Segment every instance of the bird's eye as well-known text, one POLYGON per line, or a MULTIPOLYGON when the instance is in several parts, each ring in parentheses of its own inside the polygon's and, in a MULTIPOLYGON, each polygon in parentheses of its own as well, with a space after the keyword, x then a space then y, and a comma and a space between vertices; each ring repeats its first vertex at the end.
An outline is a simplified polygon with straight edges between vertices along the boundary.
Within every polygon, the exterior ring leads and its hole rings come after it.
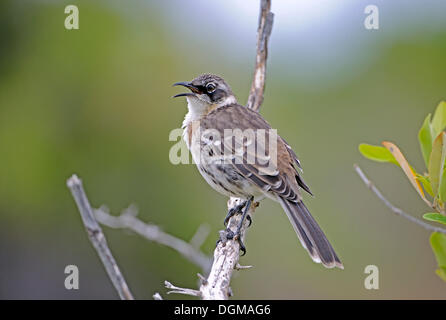
POLYGON ((208 93, 211 93, 215 91, 216 87, 214 83, 209 83, 206 85, 206 89, 208 93))

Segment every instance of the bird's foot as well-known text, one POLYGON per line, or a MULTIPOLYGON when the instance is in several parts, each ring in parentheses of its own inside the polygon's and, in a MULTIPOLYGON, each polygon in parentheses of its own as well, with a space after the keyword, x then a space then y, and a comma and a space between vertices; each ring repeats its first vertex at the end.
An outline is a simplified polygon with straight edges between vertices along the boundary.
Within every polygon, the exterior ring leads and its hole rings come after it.
POLYGON ((225 245, 228 240, 232 240, 234 237, 234 232, 228 228, 224 229, 226 230, 220 230, 219 233, 219 238, 216 242, 216 247, 217 247, 219 243, 223 243, 223 247, 225 245))
POLYGON ((242 255, 243 257, 246 253, 246 248, 244 244, 241 239, 241 232, 239 231, 235 233, 231 230, 228 228, 225 230, 220 231, 220 238, 216 241, 216 245, 217 247, 219 243, 223 242, 224 245, 228 240, 234 240, 238 242, 240 247, 240 251, 242 251, 242 255))
POLYGON ((230 218, 231 218, 236 214, 242 214, 243 212, 243 208, 246 206, 247 202, 248 201, 243 201, 242 203, 232 208, 228 211, 227 215, 224 220, 224 225, 226 226, 228 223, 230 218))
POLYGON ((244 244, 241 239, 241 232, 239 231, 238 230, 235 234, 232 230, 228 229, 226 231, 226 238, 229 240, 234 240, 238 242, 240 247, 240 251, 242 251, 242 255, 243 257, 246 253, 246 248, 244 244))
POLYGON ((252 223, 252 219, 248 212, 253 201, 255 197, 251 197, 246 201, 230 209, 224 221, 225 226, 229 221, 229 219, 238 213, 243 214, 237 227, 237 231, 235 233, 230 229, 228 227, 225 231, 221 231, 220 235, 220 239, 217 241, 216 246, 221 242, 225 243, 228 240, 236 240, 239 244, 240 249, 243 257, 246 253, 246 248, 242 240, 242 236, 241 232, 245 219, 249 221, 248 228, 252 223))

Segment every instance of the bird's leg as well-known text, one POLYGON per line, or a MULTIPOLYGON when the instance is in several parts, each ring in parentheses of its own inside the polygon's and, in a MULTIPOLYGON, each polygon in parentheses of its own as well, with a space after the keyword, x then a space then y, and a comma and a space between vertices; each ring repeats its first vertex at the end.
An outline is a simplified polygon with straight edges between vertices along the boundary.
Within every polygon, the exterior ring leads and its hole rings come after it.
MULTIPOLYGON (((253 201, 255 197, 252 197, 240 204, 230 209, 225 219, 224 223, 226 226, 232 216, 238 213, 242 214, 241 220, 238 225, 235 233, 227 227, 224 238, 229 240, 234 239, 238 241, 240 246, 240 250, 243 251, 242 256, 246 254, 246 248, 243 243, 241 239, 241 229, 246 218, 249 223, 248 228, 252 223, 252 219, 248 212, 253 201)), ((222 241, 221 237, 216 244, 217 245, 222 241)))
POLYGON ((232 208, 228 211, 227 215, 224 220, 224 225, 226 226, 228 223, 230 218, 234 216, 235 214, 239 213, 243 213, 242 209, 246 206, 247 202, 248 201, 243 201, 242 203, 232 208))
MULTIPOLYGON (((243 225, 245 219, 247 218, 249 209, 250 209, 251 203, 253 202, 254 198, 255 197, 250 197, 246 202, 243 212, 242 217, 236 231, 235 235, 235 239, 239 242, 240 248, 241 252, 242 250, 242 255, 243 257, 246 253, 246 248, 243 243, 241 239, 241 229, 243 225)), ((250 217, 249 216, 250 225, 252 221, 250 217)))

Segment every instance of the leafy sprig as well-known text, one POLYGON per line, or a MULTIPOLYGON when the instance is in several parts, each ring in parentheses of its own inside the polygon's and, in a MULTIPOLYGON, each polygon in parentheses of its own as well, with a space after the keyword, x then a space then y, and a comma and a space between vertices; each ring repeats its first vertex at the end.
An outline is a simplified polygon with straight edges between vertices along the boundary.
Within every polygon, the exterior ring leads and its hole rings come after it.
MULTIPOLYGON (((428 114, 425 119, 418 133, 418 138, 426 169, 423 174, 418 173, 408 162, 403 154, 395 144, 387 141, 382 142, 382 146, 363 144, 359 144, 359 150, 363 156, 373 161, 393 163, 401 168, 421 198, 434 212, 425 213, 422 217, 426 220, 442 224, 446 224, 446 166, 446 135, 445 131, 446 125, 446 102, 442 101, 437 107, 434 115, 428 114)), ((446 281, 446 235, 441 233, 434 232, 431 236, 430 243, 436 257, 439 268, 435 271, 439 277, 446 281)))

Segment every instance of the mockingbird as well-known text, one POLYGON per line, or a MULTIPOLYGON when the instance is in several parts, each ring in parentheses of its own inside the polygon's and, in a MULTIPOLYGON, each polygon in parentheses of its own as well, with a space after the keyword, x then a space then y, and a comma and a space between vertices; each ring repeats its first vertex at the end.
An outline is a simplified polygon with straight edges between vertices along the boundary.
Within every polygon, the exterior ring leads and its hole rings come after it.
POLYGON ((235 236, 243 253, 246 251, 240 236, 240 229, 245 218, 251 219, 246 215, 252 202, 267 197, 280 203, 294 228, 300 241, 313 260, 329 268, 337 267, 343 269, 343 265, 321 229, 302 201, 301 188, 312 195, 309 188, 303 180, 300 173, 301 167, 300 162, 292 149, 263 118, 260 114, 239 104, 227 83, 218 75, 204 74, 189 82, 178 82, 174 84, 186 87, 190 92, 178 94, 173 97, 187 97, 188 111, 183 122, 183 137, 202 176, 212 187, 223 195, 245 199, 246 201, 236 208, 229 211, 225 221, 225 225, 231 216, 241 212, 242 218, 235 236))

